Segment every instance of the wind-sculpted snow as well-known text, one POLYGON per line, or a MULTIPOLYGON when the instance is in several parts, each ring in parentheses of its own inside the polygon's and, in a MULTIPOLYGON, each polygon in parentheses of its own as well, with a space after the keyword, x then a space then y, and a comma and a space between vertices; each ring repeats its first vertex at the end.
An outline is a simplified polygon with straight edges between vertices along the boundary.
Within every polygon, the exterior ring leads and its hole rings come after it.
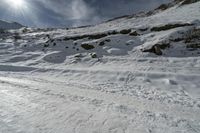
POLYGON ((99 25, 87 27, 68 29, 44 29, 22 28, 18 30, 4 30, 0 35, 0 133, 115 133, 180 133, 178 132, 196 133, 200 133, 200 42, 200 2, 195 3, 183 5, 184 6, 177 5, 170 7, 153 15, 116 19, 99 25))

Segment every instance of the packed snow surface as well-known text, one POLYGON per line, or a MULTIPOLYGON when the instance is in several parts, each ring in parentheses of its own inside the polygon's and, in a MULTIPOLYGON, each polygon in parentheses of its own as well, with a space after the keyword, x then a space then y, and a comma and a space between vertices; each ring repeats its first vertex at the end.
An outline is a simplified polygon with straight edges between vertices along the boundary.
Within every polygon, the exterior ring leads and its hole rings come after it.
POLYGON ((173 7, 150 16, 121 18, 94 26, 69 29, 40 29, 24 28, 17 30, 11 30, 0 32, 0 133, 200 133, 200 46, 199 42, 200 34, 200 2, 195 3, 182 6, 177 5, 173 7))

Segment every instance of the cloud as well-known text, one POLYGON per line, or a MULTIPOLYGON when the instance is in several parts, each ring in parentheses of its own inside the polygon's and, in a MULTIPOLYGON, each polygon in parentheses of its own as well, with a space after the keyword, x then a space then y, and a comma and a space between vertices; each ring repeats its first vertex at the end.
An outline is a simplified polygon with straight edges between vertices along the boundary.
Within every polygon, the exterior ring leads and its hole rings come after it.
POLYGON ((149 10, 161 4, 161 3, 170 1, 172 0, 25 0, 29 8, 26 12, 25 9, 22 14, 16 16, 12 16, 12 9, 7 9, 3 1, 7 0, 0 0, 1 4, 0 5, 0 19, 5 18, 9 20, 18 21, 22 23, 30 26, 45 27, 54 27, 77 26, 91 24, 99 23, 104 20, 123 15, 130 14, 141 11, 145 10, 149 10))
POLYGON ((84 19, 89 17, 92 12, 85 2, 82 0, 74 0, 72 3, 71 8, 72 6, 72 13, 71 11, 72 19, 84 19))
POLYGON ((100 0, 85 0, 89 5, 95 7, 96 10, 101 17, 106 17, 110 18, 114 16, 118 16, 122 15, 131 14, 141 11, 145 11, 150 10, 153 8, 155 8, 161 4, 162 3, 172 1, 170 0, 100 0))
POLYGON ((87 24, 88 22, 86 21, 90 21, 90 23, 94 23, 99 20, 98 16, 94 8, 90 6, 83 0, 73 0, 72 4, 71 5, 72 8, 70 14, 71 14, 71 18, 70 19, 75 21, 75 24, 74 22, 73 26, 77 26, 87 24))
MULTIPOLYGON (((43 0, 37 0, 37 6, 40 5, 44 6, 39 9, 45 10, 43 9, 47 10, 43 12, 47 12, 52 14, 50 15, 54 14, 54 20, 59 22, 60 25, 77 26, 82 25, 91 24, 95 23, 100 20, 97 13, 95 9, 95 7, 92 7, 87 3, 83 0, 56 0, 58 1, 52 0, 47 0, 49 1, 43 0), (55 15, 56 14, 58 15, 55 15)), ((48 16, 48 14, 45 15, 48 16)))

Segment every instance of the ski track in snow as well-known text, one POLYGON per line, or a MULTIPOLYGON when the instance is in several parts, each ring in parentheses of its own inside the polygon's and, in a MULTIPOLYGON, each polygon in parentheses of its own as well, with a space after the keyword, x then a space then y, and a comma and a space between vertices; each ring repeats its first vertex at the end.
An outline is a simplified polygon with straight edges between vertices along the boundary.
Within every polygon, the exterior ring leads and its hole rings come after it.
MULTIPOLYGON (((1 114, 0 119, 1 120, 0 129, 4 132, 84 132, 147 132, 173 132, 184 131, 197 133, 200 131, 199 127, 200 117, 200 103, 199 98, 191 97, 184 88, 184 83, 182 83, 182 87, 177 83, 172 85, 168 80, 170 76, 168 71, 176 69, 176 67, 167 67, 163 64, 160 72, 154 73, 149 65, 145 65, 142 69, 139 66, 132 71, 129 69, 121 71, 116 68, 112 75, 114 79, 116 72, 118 76, 122 75, 121 81, 116 82, 105 82, 95 83, 95 80, 84 83, 84 79, 79 80, 80 76, 73 76, 73 75, 84 73, 90 75, 103 75, 112 73, 109 67, 100 69, 94 68, 80 70, 68 69, 66 73, 69 73, 70 77, 64 76, 54 77, 46 76, 42 74, 38 68, 36 72, 22 72, 22 75, 18 72, 10 72, 6 74, 2 71, 0 75, 1 95, 0 109, 1 114), (164 87, 165 86, 177 87, 177 89, 170 92, 165 92, 164 87), (156 88, 161 84, 162 89, 156 88), (122 80, 124 75, 126 75, 125 80, 122 80), (170 70, 162 71, 164 68, 170 70), (38 75, 40 72, 41 76, 38 75)), ((198 74, 199 70, 190 68, 186 71, 185 78, 195 75, 199 78, 198 74)), ((184 79, 184 73, 180 72, 180 77, 184 79)), ((171 74, 172 77, 179 77, 178 74, 171 74)), ((159 62, 159 59, 153 60, 159 62)), ((62 70, 57 70, 62 72, 64 74, 62 70)), ((119 80, 117 78, 112 80, 119 80)), ((110 59, 115 61, 116 59, 110 59)))

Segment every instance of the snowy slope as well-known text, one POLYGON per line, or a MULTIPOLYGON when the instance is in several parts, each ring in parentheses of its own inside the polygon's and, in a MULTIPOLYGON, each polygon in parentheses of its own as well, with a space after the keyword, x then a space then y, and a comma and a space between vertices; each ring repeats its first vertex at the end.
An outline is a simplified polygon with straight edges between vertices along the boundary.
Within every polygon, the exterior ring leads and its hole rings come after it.
POLYGON ((23 27, 25 27, 20 24, 15 22, 8 22, 0 20, 0 29, 19 29, 23 27))
POLYGON ((195 3, 182 5, 178 4, 152 15, 144 15, 137 17, 129 16, 107 22, 97 25, 88 27, 67 29, 42 29, 24 28, 0 33, 0 133, 177 133, 181 132, 186 133, 200 133, 200 127, 200 37, 200 1, 195 3))

